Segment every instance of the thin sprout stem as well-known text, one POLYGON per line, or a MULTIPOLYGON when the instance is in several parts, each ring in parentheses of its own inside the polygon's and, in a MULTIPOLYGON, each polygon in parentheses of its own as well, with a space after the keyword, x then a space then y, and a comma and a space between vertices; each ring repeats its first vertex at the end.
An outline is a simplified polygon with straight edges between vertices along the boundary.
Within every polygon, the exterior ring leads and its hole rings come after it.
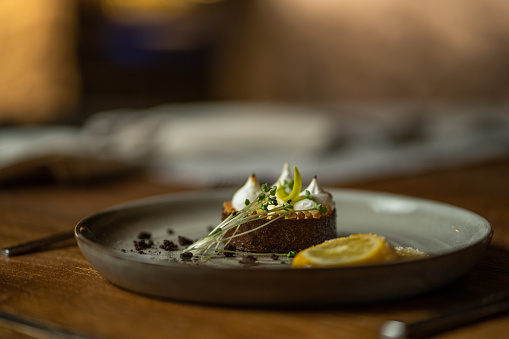
MULTIPOLYGON (((200 240, 194 244, 190 245, 186 250, 191 251, 204 251, 202 252, 216 251, 222 242, 227 241, 223 248, 234 238, 250 233, 262 228, 271 223, 279 219, 285 215, 282 209, 273 213, 272 215, 277 215, 277 218, 271 219, 265 223, 251 230, 250 230, 237 234, 235 230, 234 236, 226 237, 220 237, 217 239, 219 234, 213 234, 211 237, 210 234, 207 238, 200 240), (208 246, 204 247, 197 247, 202 242, 208 243, 208 246), (215 245, 215 250, 210 248, 215 245), (213 240, 210 237, 217 238, 213 240)), ((241 224, 240 223, 231 227, 224 227, 222 233, 226 233, 230 229, 235 227, 239 228, 241 224)), ((249 218, 250 220, 254 220, 260 218, 257 216, 254 218, 249 218)), ((249 221, 247 220, 243 220, 242 223, 249 221)), ((263 213, 263 215, 267 215, 269 213, 263 213)))
MULTIPOLYGON (((238 224, 233 234, 235 235, 238 231, 241 225, 242 224, 238 224)), ((231 241, 231 237, 224 245, 223 248, 226 248, 230 242, 231 241)))
MULTIPOLYGON (((248 214, 252 212, 249 208, 256 203, 251 203, 251 204, 242 210, 238 212, 234 215, 233 213, 229 215, 217 226, 208 234, 210 235, 214 235, 214 232, 218 229, 224 229, 226 225, 227 225, 231 222, 237 218, 241 218, 248 214)), ((255 208, 253 211, 256 210, 255 208)))
POLYGON ((246 255, 266 256, 276 255, 281 256, 285 256, 289 253, 279 253, 255 252, 242 252, 231 250, 222 250, 222 252, 229 253, 239 254, 246 255))
MULTIPOLYGON (((200 256, 200 261, 204 261, 216 256, 220 252, 227 252, 238 253, 235 251, 231 251, 223 249, 235 238, 256 231, 285 216, 289 210, 284 204, 279 206, 271 204, 271 199, 275 197, 267 194, 264 199, 254 201, 250 203, 240 211, 229 215, 205 237, 188 246, 184 251, 190 251, 200 256), (272 217, 261 225, 250 230, 238 233, 239 227, 243 224, 251 221, 263 219, 263 218, 272 217), (268 212, 265 208, 264 212, 258 213, 262 206, 266 202, 276 207, 268 212), (225 237, 227 231, 236 228, 231 236, 225 237)), ((273 253, 258 253, 242 252, 246 254, 263 255, 270 255, 273 253)), ((287 255, 285 254, 276 254, 279 255, 287 255)))
MULTIPOLYGON (((268 212, 257 213, 253 215, 247 215, 249 216, 243 218, 239 218, 241 223, 245 223, 254 220, 260 219, 270 215, 270 216, 274 215, 278 215, 286 213, 286 209, 285 211, 283 206, 272 210, 268 212)), ((225 227, 222 227, 223 230, 227 230, 230 228, 225 227)), ((236 227, 234 224, 231 228, 236 227)), ((230 223, 234 221, 232 219, 230 223)))
POLYGON ((255 231, 262 228, 271 223, 279 219, 285 215, 283 214, 281 214, 276 217, 277 218, 271 219, 265 223, 257 227, 252 229, 238 234, 234 234, 233 236, 226 237, 222 239, 223 241, 226 240, 232 239, 255 231))
MULTIPOLYGON (((222 242, 227 241, 223 248, 234 238, 250 233, 264 227, 269 224, 275 221, 284 216, 284 213, 279 212, 281 213, 277 213, 277 218, 271 219, 265 223, 251 230, 246 231, 238 234, 236 233, 241 224, 236 225, 237 229, 234 233, 234 235, 229 237, 223 237, 219 239, 214 239, 214 241, 210 241, 208 238, 209 241, 204 241, 205 239, 203 239, 189 246, 186 250, 191 251, 201 251, 206 252, 213 251, 217 251, 222 242), (205 247, 195 247, 202 242, 211 242, 205 247), (215 243, 215 248, 211 250, 211 248, 215 243)), ((223 232, 228 231, 227 229, 224 229, 223 232)), ((230 229, 234 227, 233 225, 230 229)), ((243 221, 242 223, 247 222, 243 221)))

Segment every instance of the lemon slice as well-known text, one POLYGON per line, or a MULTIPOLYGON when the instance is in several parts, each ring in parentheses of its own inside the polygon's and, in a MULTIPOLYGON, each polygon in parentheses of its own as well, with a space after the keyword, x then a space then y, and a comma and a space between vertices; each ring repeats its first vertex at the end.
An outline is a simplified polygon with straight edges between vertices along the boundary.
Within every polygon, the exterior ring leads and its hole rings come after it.
POLYGON ((385 238, 381 236, 373 234, 354 234, 347 237, 338 238, 326 241, 324 243, 311 247, 299 252, 295 257, 292 263, 292 268, 313 267, 335 267, 365 265, 376 264, 382 263, 395 258, 395 252, 392 246, 386 242, 385 238))

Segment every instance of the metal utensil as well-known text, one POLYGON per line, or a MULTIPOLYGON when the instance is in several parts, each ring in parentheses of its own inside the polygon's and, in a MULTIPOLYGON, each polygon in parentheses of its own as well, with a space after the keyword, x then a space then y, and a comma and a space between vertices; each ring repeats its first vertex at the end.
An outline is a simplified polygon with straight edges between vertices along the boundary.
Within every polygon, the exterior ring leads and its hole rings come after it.
POLYGON ((0 322, 4 322, 8 324, 8 326, 20 333, 24 333, 32 337, 43 338, 54 338, 77 339, 94 339, 86 334, 81 333, 52 324, 35 320, 6 312, 0 310, 0 322))
POLYGON ((48 248, 53 245, 64 241, 69 240, 74 238, 74 231, 71 232, 67 231, 65 232, 57 233, 49 236, 27 242, 23 243, 10 247, 1 249, 1 251, 4 256, 13 256, 30 253, 43 250, 48 248))
POLYGON ((393 320, 385 322, 380 329, 380 338, 389 339, 412 338, 420 338, 432 335, 493 316, 509 310, 509 291, 503 293, 493 294, 462 306, 430 318, 417 322, 408 324, 403 322, 393 320))

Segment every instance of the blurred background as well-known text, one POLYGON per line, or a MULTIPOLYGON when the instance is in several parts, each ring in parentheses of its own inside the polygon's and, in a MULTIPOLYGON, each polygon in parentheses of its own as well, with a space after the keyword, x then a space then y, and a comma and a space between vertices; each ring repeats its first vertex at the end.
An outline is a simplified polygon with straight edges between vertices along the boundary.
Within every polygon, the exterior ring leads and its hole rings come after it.
MULTIPOLYGON (((284 161, 301 166, 330 184, 449 165, 507 154, 509 146, 509 2, 502 0, 410 1, 266 0, 3 0, 0 5, 0 168, 6 182, 22 172, 20 162, 49 155, 112 159, 150 166, 161 180, 199 180, 208 185, 218 185, 233 179, 240 182, 252 172, 276 178, 284 161)), ((50 171, 54 170, 54 158, 44 158, 50 171)))

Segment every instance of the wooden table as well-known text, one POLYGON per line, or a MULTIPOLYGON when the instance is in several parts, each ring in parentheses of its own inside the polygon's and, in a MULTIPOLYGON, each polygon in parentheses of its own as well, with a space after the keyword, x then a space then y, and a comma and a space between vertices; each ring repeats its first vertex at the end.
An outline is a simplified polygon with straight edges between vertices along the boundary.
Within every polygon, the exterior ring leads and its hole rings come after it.
MULTIPOLYGON (((377 338, 381 324, 388 320, 416 321, 473 298, 494 291, 509 290, 509 157, 484 163, 349 185, 347 187, 391 192, 432 199, 460 206, 482 215, 492 223, 494 230, 493 242, 476 267, 460 280, 440 290, 402 300, 367 306, 285 310, 269 309, 243 309, 203 306, 148 298, 119 289, 103 279, 88 263, 74 243, 48 251, 9 258, 0 257, 0 312, 18 317, 24 320, 74 331, 93 338, 348 338, 377 338)), ((81 218, 118 203, 143 197, 185 190, 187 187, 170 187, 150 182, 144 175, 121 180, 90 185, 40 185, 20 186, 0 189, 0 248, 73 228, 81 218)), ((509 315, 505 314, 482 322, 441 334, 440 338, 498 338, 509 333, 509 315)), ((52 337, 27 325, 1 320, 0 325, 0 338, 52 337)))

